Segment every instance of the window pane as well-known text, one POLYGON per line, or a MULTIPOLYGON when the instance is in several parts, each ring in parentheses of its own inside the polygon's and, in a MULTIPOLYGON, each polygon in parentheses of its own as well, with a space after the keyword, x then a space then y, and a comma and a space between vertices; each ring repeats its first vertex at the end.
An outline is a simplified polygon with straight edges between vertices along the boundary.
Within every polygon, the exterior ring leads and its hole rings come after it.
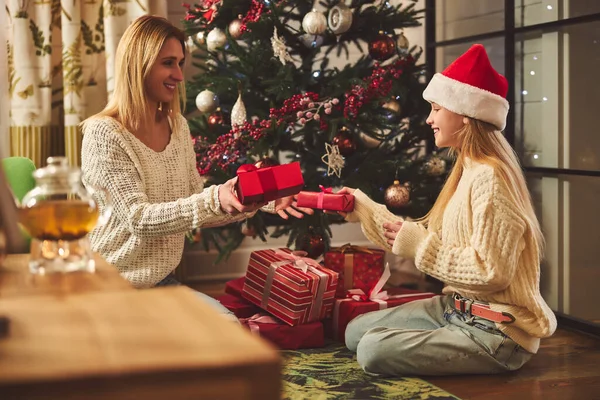
POLYGON ((504 2, 496 0, 451 0, 453 1, 436 0, 436 41, 441 41, 490 32, 499 31, 504 29, 504 2))
POLYGON ((600 2, 596 1, 582 0, 515 0, 515 26, 519 27, 543 23, 581 16, 600 12, 600 2))
POLYGON ((600 196, 600 178, 572 176, 543 177, 531 175, 527 179, 538 215, 543 215, 544 219, 540 220, 546 241, 545 255, 541 269, 541 287, 542 295, 553 309, 578 318, 600 324, 600 292, 597 287, 600 280, 600 232, 596 227, 600 224, 600 214, 596 212, 597 200, 600 196))
POLYGON ((514 107, 516 127, 515 132, 515 145, 524 165, 529 166, 591 170, 600 170, 600 135, 596 134, 597 105, 600 104, 600 81, 590 78, 595 76, 600 69, 600 21, 591 23, 569 26, 554 32, 538 32, 517 36, 516 41, 515 102, 514 107))
MULTIPOLYGON (((485 48, 493 66, 498 72, 504 75, 505 67, 504 37, 500 37, 496 38, 479 41, 485 48)), ((465 43, 456 45, 446 46, 436 48, 436 72, 440 72, 475 43, 465 43)))

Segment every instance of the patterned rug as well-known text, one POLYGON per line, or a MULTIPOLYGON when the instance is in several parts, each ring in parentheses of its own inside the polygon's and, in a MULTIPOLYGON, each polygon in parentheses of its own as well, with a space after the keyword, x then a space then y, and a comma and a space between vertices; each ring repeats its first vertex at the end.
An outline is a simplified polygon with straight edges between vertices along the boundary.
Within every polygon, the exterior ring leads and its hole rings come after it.
POLYGON ((459 399, 449 393, 418 378, 377 378, 366 374, 358 365, 355 355, 342 345, 333 343, 325 348, 293 351, 289 350, 283 351, 284 366, 283 371, 283 399, 298 400, 308 399, 313 400, 345 399, 360 400, 384 399, 455 400, 459 399))

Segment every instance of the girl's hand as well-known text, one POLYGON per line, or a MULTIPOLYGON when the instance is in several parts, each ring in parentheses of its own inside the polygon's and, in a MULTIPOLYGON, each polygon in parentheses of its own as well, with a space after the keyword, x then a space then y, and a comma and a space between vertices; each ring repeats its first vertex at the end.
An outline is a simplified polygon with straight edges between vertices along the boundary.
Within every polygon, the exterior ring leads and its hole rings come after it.
POLYGON ((280 217, 286 220, 289 218, 288 214, 299 219, 304 217, 304 214, 312 215, 315 211, 311 208, 297 207, 297 195, 282 198, 275 200, 275 210, 280 217))
POLYGON ((387 243, 391 246, 393 246, 396 238, 402 226, 402 222, 398 222, 394 223, 384 223, 383 225, 384 231, 384 235, 387 239, 387 243))
MULTIPOLYGON (((344 187, 335 193, 340 194, 349 194, 354 195, 354 192, 357 190, 353 188, 344 187)), ((340 215, 344 218, 346 218, 347 214, 347 212, 338 211, 337 213, 340 215)))
POLYGON ((257 210, 264 206, 267 203, 255 203, 247 205, 243 205, 239 200, 235 192, 235 185, 237 181, 237 177, 235 177, 222 184, 219 188, 219 200, 221 208, 226 214, 235 215, 242 213, 252 212, 257 210))

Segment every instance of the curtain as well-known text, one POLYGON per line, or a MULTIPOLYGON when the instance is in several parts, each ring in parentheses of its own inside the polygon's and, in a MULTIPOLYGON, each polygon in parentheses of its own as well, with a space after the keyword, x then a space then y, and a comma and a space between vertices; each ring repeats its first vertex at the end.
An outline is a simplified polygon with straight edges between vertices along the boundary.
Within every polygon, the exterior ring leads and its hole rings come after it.
POLYGON ((10 133, 10 155, 30 157, 38 167, 44 166, 47 156, 66 155, 72 165, 80 165, 81 133, 77 125, 86 118, 100 111, 105 105, 112 90, 114 66, 114 55, 120 38, 127 27, 135 18, 147 14, 166 16, 166 0, 7 0, 6 14, 8 42, 7 50, 10 133))

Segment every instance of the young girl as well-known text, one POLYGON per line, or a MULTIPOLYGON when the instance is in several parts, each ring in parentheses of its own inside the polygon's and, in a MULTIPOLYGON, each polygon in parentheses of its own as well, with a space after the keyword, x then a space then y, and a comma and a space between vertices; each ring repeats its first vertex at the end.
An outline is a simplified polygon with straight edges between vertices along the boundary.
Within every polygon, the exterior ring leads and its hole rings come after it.
MULTIPOLYGON (((180 103, 185 99, 182 68, 184 64, 185 46, 185 35, 165 19, 152 16, 144 16, 135 20, 124 33, 119 43, 116 54, 115 89, 105 110, 83 122, 82 169, 85 186, 104 188, 111 198, 98 197, 101 212, 111 202, 114 210, 108 222, 91 232, 90 237, 93 249, 118 268, 123 276, 136 287, 143 288, 177 283, 171 274, 182 258, 185 233, 195 228, 222 225, 247 218, 261 208, 279 213, 284 219, 289 214, 299 218, 306 209, 296 209, 294 199, 290 197, 278 200, 266 206, 262 204, 242 205, 234 194, 235 177, 224 184, 205 188, 196 169, 195 155, 188 125, 181 113, 180 103)), ((205 295, 206 301, 210 302, 222 312, 227 313, 225 308, 205 295)))
POLYGON ((355 211, 346 215, 347 221, 361 221, 363 231, 370 240, 400 256, 413 259, 417 269, 446 283, 445 295, 359 316, 347 326, 346 343, 349 349, 356 351, 359 364, 369 373, 391 375, 434 375, 499 373, 520 368, 537 352, 541 338, 552 335, 556 327, 556 318, 540 294, 539 285, 543 238, 516 155, 501 133, 505 126, 509 105, 505 98, 508 86, 505 78, 493 69, 482 45, 474 45, 440 74, 435 74, 422 96, 431 103, 431 111, 426 122, 432 127, 437 147, 448 147, 456 156, 456 162, 435 204, 426 217, 418 222, 402 221, 358 190, 345 188, 340 191, 355 194, 355 211))

